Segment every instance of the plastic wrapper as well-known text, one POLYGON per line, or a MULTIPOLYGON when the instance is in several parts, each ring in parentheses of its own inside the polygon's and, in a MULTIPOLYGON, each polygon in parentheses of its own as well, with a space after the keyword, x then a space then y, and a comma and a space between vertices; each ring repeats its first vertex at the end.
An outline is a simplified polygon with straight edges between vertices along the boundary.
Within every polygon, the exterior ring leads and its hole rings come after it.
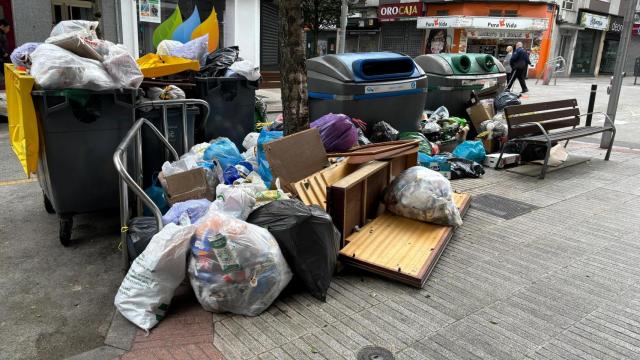
POLYGON ((230 166, 225 169, 223 175, 225 185, 231 185, 235 183, 240 180, 245 179, 253 170, 253 166, 250 162, 242 161, 237 164, 233 166, 230 166))
POLYGON ((244 150, 249 150, 257 146, 258 140, 260 133, 256 132, 252 132, 248 134, 247 134, 244 139, 242 143, 242 146, 246 149, 244 150))
POLYGON ((228 68, 235 73, 245 78, 250 81, 256 81, 260 79, 261 75, 258 67, 255 66, 251 61, 247 60, 240 61, 236 61, 228 68))
MULTIPOLYGON (((145 189, 145 192, 147 195, 154 203, 157 206, 161 213, 165 213, 169 209, 169 205, 166 199, 165 194, 163 188, 159 186, 158 175, 154 174, 152 178, 152 185, 145 189)), ((145 204, 143 214, 145 216, 153 216, 151 211, 145 204)))
POLYGON ((66 34, 80 32, 87 33, 93 36, 93 38, 97 38, 96 34, 96 30, 99 25, 98 21, 72 20, 68 20, 66 21, 62 21, 55 25, 50 34, 50 37, 54 37, 66 34))
POLYGON ((30 67, 31 62, 30 59, 30 55, 43 43, 30 42, 22 45, 18 47, 11 53, 10 58, 12 62, 15 66, 21 66, 26 68, 30 67))
POLYGON ((207 59, 208 49, 208 34, 192 40, 184 44, 178 41, 170 40, 163 40, 158 46, 156 54, 164 56, 170 56, 199 61, 201 66, 205 65, 207 59))
POLYGON ((117 84, 122 88, 138 88, 144 80, 144 77, 134 58, 132 57, 122 45, 117 45, 112 43, 106 42, 109 50, 109 52, 104 58, 103 65, 106 70, 112 77, 117 84))
POLYGON ((484 120, 480 125, 480 132, 488 132, 490 138, 495 138, 505 136, 507 135, 508 129, 507 124, 498 120, 484 120))
POLYGON ((211 77, 220 77, 224 76, 227 70, 234 62, 238 61, 239 49, 236 45, 230 47, 218 49, 214 52, 207 55, 204 66, 200 72, 211 77))
POLYGON ((174 204, 166 213, 162 218, 163 224, 166 225, 173 223, 177 225, 188 225, 196 223, 199 219, 205 215, 209 209, 211 201, 204 199, 199 199, 195 200, 190 200, 174 204))
POLYGON ((466 159, 482 164, 486 156, 486 152, 483 143, 480 141, 465 141, 454 148, 452 153, 454 157, 466 159))
POLYGON ((508 91, 506 91, 497 95, 494 99, 494 107, 496 112, 503 111, 505 107, 513 105, 522 105, 518 95, 508 91))
POLYGON ((120 86, 105 69, 103 65, 98 61, 81 57, 71 52, 51 44, 41 44, 31 55, 32 64, 30 72, 38 85, 45 89, 83 89, 100 91, 120 88, 120 86))
POLYGON ((271 131, 263 130, 260 134, 258 139, 257 150, 258 173, 261 177, 265 184, 267 188, 270 188, 273 177, 269 164, 266 158, 266 154, 264 150, 264 144, 269 142, 283 137, 283 131, 271 131))
POLYGON ((230 166, 234 166, 244 160, 241 155, 235 144, 225 137, 221 137, 212 141, 211 144, 204 154, 203 159, 209 161, 215 160, 219 163, 222 169, 225 169, 230 166))
POLYGON ((191 238, 194 231, 194 226, 178 226, 174 224, 169 224, 153 237, 142 254, 135 259, 116 294, 114 303, 119 312, 130 321, 147 332, 156 325, 165 316, 175 291, 185 277, 186 262, 191 238))
POLYGON ((281 201, 274 201, 252 212, 247 221, 258 226, 266 228, 275 238, 287 262, 292 268, 294 276, 314 297, 324 301, 335 269, 341 240, 341 235, 333 224, 330 216, 323 210, 316 206, 307 206, 299 200, 283 200, 281 201))
POLYGON ((78 32, 73 33, 68 33, 53 37, 48 38, 45 43, 58 46, 79 56, 103 62, 103 55, 95 49, 98 47, 97 42, 92 41, 88 33, 78 32))
POLYGON ((311 128, 318 128, 324 146, 327 152, 339 152, 347 150, 356 145, 358 141, 358 135, 357 128, 352 121, 352 119, 346 115, 342 114, 327 114, 314 121, 310 125, 311 128))
POLYGON ((287 264, 274 237, 265 229, 238 219, 220 212, 211 211, 198 225, 192 241, 191 252, 188 269, 189 278, 197 298, 204 309, 213 312, 228 312, 249 316, 257 316, 269 307, 293 277, 291 271, 287 264))
MULTIPOLYGON (((249 215, 256 204, 255 196, 255 192, 258 191, 258 187, 244 186, 236 186, 219 184, 216 189, 216 199, 210 207, 210 212, 222 212, 237 219, 246 220, 249 215)), ((267 190, 263 187, 260 187, 259 190, 267 190)))
POLYGON ((283 118, 283 114, 281 113, 279 114, 278 114, 276 118, 266 129, 266 130, 271 131, 283 131, 284 129, 283 118))
POLYGON ((397 140, 398 132, 397 130, 387 123, 383 121, 375 123, 373 126, 369 138, 373 143, 393 141, 397 140))
POLYGON ((358 133, 358 145, 367 145, 371 144, 371 141, 366 137, 364 131, 361 129, 359 128, 357 129, 358 133))
POLYGON ((445 106, 441 106, 437 109, 430 115, 429 120, 432 121, 437 121, 449 118, 450 115, 447 108, 445 106))
POLYGON ((425 134, 439 134, 441 130, 441 126, 435 121, 426 121, 422 126, 422 127, 421 131, 425 134))
POLYGON ((147 95, 149 99, 154 101, 161 100, 166 100, 185 99, 186 95, 184 91, 180 88, 174 85, 169 85, 163 88, 156 87, 152 87, 147 89, 147 95))
POLYGON ((191 170, 195 168, 199 167, 196 157, 185 157, 171 163, 167 161, 163 163, 162 168, 163 175, 166 177, 179 173, 191 170))
POLYGON ((155 217, 146 217, 136 217, 130 220, 127 225, 127 232, 126 237, 129 259, 131 261, 135 260, 146 248, 151 240, 158 232, 158 225, 155 217))
POLYGON ((432 149, 430 144, 426 137, 422 133, 418 132, 400 132, 397 140, 419 140, 420 142, 418 151, 425 154, 430 155, 432 154, 432 149))
POLYGON ((420 166, 415 166, 404 171, 395 178, 389 186, 385 194, 385 202, 388 210, 397 215, 417 220, 443 225, 458 226, 462 225, 462 220, 459 212, 452 199, 452 189, 449 181, 437 172, 420 166))

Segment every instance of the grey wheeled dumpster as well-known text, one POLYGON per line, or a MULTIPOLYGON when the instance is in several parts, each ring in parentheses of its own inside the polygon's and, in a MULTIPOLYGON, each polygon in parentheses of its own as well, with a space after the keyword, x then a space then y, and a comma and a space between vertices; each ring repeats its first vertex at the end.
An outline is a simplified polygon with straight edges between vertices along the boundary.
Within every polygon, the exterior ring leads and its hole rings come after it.
POLYGON ((427 75, 429 82, 428 89, 429 93, 425 103, 425 110, 435 110, 441 106, 445 106, 451 116, 467 118, 466 108, 474 90, 479 98, 494 98, 496 94, 502 92, 506 87, 506 77, 505 70, 500 61, 491 55, 483 54, 429 54, 416 57, 415 61, 427 75))
POLYGON ((391 52, 373 52, 371 53, 353 53, 321 56, 307 60, 309 107, 311 122, 328 113, 342 113, 362 120, 370 125, 384 120, 399 131, 416 131, 423 112, 427 88, 427 79, 424 73, 409 56, 391 52))

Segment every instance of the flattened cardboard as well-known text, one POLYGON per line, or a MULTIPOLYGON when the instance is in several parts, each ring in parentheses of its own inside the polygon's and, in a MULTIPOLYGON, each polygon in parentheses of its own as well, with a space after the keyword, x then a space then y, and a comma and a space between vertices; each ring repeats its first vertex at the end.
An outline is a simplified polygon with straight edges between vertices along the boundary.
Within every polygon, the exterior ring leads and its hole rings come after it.
POLYGON ((328 163, 327 155, 318 129, 313 128, 275 140, 264 145, 264 148, 274 179, 279 178, 282 186, 287 190, 293 192, 295 190, 291 184, 301 180, 323 169, 328 163))
POLYGON ((206 175, 206 170, 203 168, 197 168, 166 177, 162 174, 160 174, 160 181, 167 195, 167 201, 172 205, 178 202, 195 199, 207 199, 213 201, 215 196, 215 189, 211 189, 208 183, 206 175))

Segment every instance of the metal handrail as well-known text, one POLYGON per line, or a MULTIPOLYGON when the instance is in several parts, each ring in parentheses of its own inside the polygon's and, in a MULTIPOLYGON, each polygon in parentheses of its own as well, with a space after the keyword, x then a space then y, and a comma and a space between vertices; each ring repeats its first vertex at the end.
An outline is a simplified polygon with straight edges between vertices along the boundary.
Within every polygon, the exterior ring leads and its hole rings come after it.
POLYGON ((567 70, 566 65, 566 60, 562 56, 558 56, 546 61, 545 65, 541 74, 536 81, 536 85, 542 77, 543 77, 549 67, 552 69, 551 76, 554 80, 554 85, 557 85, 557 74, 563 73, 567 70))
MULTIPOLYGON (((160 210, 134 179, 128 174, 127 151, 135 138, 136 148, 136 156, 141 156, 141 130, 144 125, 148 126, 168 150, 175 160, 179 160, 179 155, 169 142, 157 128, 148 119, 140 118, 132 127, 118 146, 113 156, 113 161, 120 178, 120 209, 121 231, 121 238, 123 249, 123 254, 124 270, 128 269, 129 263, 129 255, 126 240, 127 226, 129 219, 129 204, 128 193, 129 189, 150 209, 158 225, 159 231, 162 227, 162 214, 160 210)), ((139 182, 142 176, 137 175, 139 182)), ((136 172, 140 171, 138 168, 136 172)), ((140 164, 140 162, 135 163, 140 164)))

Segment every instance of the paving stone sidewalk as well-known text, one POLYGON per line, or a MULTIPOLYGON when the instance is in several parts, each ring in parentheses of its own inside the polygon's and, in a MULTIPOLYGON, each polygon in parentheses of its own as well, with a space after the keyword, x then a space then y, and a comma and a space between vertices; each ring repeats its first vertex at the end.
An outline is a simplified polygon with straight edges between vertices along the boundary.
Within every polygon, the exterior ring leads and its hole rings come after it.
POLYGON ((594 157, 590 162, 550 173, 545 180, 490 169, 482 179, 466 179, 453 182, 455 189, 476 194, 492 193, 538 206, 537 210, 510 220, 505 220, 471 208, 445 251, 425 287, 419 290, 362 272, 348 270, 334 278, 325 304, 304 293, 283 295, 263 314, 254 318, 231 315, 208 314, 196 307, 170 316, 155 329, 147 340, 139 332, 131 351, 121 359, 217 359, 221 355, 228 359, 355 359, 359 350, 368 345, 380 346, 390 350, 398 360, 423 359, 640 359, 640 240, 637 235, 640 230, 640 152, 617 148, 610 162, 602 162, 604 152, 590 144, 572 143, 570 153, 594 157), (190 344, 179 339, 193 339, 190 344))

